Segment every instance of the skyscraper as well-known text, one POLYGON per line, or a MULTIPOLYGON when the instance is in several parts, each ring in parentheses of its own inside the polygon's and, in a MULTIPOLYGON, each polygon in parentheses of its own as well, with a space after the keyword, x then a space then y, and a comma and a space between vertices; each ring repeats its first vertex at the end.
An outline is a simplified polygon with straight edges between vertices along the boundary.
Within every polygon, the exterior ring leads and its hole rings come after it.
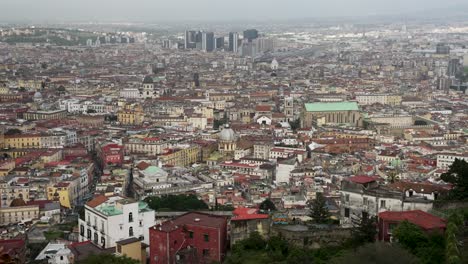
POLYGON ((210 52, 214 50, 214 33, 212 32, 202 32, 202 50, 208 52, 210 52))
POLYGON ((191 31, 187 30, 186 32, 185 30, 184 45, 185 49, 189 49, 195 48, 196 44, 197 40, 196 41, 197 33, 196 31, 191 31))
POLYGON ((230 33, 229 34, 229 51, 232 52, 236 53, 238 52, 238 48, 239 34, 236 32, 232 32, 230 33))
POLYGON ((188 49, 189 45, 190 31, 186 30, 185 32, 184 41, 184 45, 185 49, 188 49))
POLYGON ((258 38, 258 31, 255 29, 248 29, 243 32, 244 39, 247 40, 249 41, 247 42, 253 42, 251 41, 258 38))
POLYGON ((224 47, 224 37, 219 37, 215 38, 215 46, 214 44, 215 49, 223 49, 224 47))

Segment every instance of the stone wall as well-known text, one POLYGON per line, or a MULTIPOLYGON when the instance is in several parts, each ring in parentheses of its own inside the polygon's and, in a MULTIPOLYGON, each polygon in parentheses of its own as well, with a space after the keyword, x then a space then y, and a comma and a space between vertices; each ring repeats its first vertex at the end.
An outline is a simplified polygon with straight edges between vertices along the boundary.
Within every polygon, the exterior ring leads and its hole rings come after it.
POLYGON ((299 247, 314 248, 319 248, 329 246, 338 246, 351 237, 351 229, 347 228, 342 228, 333 226, 331 227, 327 226, 318 228, 310 227, 302 225, 285 225, 283 226, 280 225, 276 226, 272 226, 270 236, 278 235, 285 239, 290 243, 295 245, 299 247))

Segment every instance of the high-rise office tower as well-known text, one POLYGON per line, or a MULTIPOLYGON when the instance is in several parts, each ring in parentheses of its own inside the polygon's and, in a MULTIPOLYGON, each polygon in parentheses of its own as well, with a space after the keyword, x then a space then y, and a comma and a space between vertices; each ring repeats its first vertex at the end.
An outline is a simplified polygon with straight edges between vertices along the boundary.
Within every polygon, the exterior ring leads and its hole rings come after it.
POLYGON ((443 43, 439 43, 438 45, 437 43, 436 50, 436 54, 450 54, 450 46, 442 44, 443 43))
POLYGON ((208 52, 209 52, 213 51, 214 47, 214 33, 212 32, 202 32, 202 50, 208 52))
POLYGON ((200 85, 199 77, 199 73, 194 73, 193 78, 194 85, 195 87, 199 87, 200 85))
POLYGON ((223 49, 224 47, 224 37, 219 37, 215 38, 215 49, 223 49))
POLYGON ((237 53, 238 51, 239 34, 236 32, 233 32, 229 33, 229 51, 232 52, 237 53))
POLYGON ((243 32, 244 39, 247 40, 249 41, 247 42, 253 42, 251 41, 258 38, 258 31, 255 29, 248 29, 243 32))
POLYGON ((184 48, 187 49, 189 48, 190 33, 191 32, 187 30, 185 31, 184 42, 184 48))
POLYGON ((198 41, 196 41, 197 33, 196 31, 191 31, 185 31, 184 41, 184 45, 185 49, 191 49, 195 48, 196 44, 194 44, 198 41))

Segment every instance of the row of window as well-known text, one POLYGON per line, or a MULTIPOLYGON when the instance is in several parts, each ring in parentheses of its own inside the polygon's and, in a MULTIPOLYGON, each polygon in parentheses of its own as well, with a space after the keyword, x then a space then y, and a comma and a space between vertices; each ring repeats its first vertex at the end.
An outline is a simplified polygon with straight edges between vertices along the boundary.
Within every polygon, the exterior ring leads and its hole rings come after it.
MULTIPOLYGON (((208 234, 203 234, 203 237, 205 242, 209 242, 210 239, 208 234)), ((194 237, 194 233, 193 231, 189 231, 189 238, 193 239, 194 237)))

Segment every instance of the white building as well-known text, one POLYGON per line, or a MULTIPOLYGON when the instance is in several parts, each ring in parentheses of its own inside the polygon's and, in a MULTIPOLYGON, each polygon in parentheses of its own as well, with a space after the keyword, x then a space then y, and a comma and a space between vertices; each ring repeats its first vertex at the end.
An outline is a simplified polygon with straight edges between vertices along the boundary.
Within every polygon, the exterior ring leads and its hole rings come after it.
POLYGON ((125 88, 120 91, 120 97, 125 98, 133 99, 140 98, 140 90, 137 88, 125 88))
POLYGON ((426 212, 432 209, 432 201, 428 200, 423 197, 406 197, 404 192, 385 188, 379 185, 373 177, 363 176, 355 176, 342 181, 340 193, 341 194, 340 213, 340 224, 345 227, 351 227, 357 221, 363 218, 371 216, 377 216, 379 212, 388 211, 396 211, 421 210, 426 212))
POLYGON ((73 255, 71 251, 65 244, 59 244, 61 243, 56 244, 50 243, 39 253, 35 260, 37 261, 42 260, 47 260, 47 263, 52 264, 65 264, 74 263, 73 260, 73 255))
POLYGON ((89 240, 101 247, 106 248, 115 247, 117 241, 133 237, 140 238, 144 243, 149 244, 149 228, 155 224, 155 212, 144 202, 118 196, 104 197, 106 196, 99 196, 85 204, 85 213, 84 220, 80 218, 79 223, 80 232, 79 237, 80 242, 89 240))
POLYGON ((437 155, 437 168, 442 169, 449 169, 449 168, 455 160, 455 159, 459 159, 464 160, 467 162, 468 162, 468 153, 440 153, 438 154, 437 155))

